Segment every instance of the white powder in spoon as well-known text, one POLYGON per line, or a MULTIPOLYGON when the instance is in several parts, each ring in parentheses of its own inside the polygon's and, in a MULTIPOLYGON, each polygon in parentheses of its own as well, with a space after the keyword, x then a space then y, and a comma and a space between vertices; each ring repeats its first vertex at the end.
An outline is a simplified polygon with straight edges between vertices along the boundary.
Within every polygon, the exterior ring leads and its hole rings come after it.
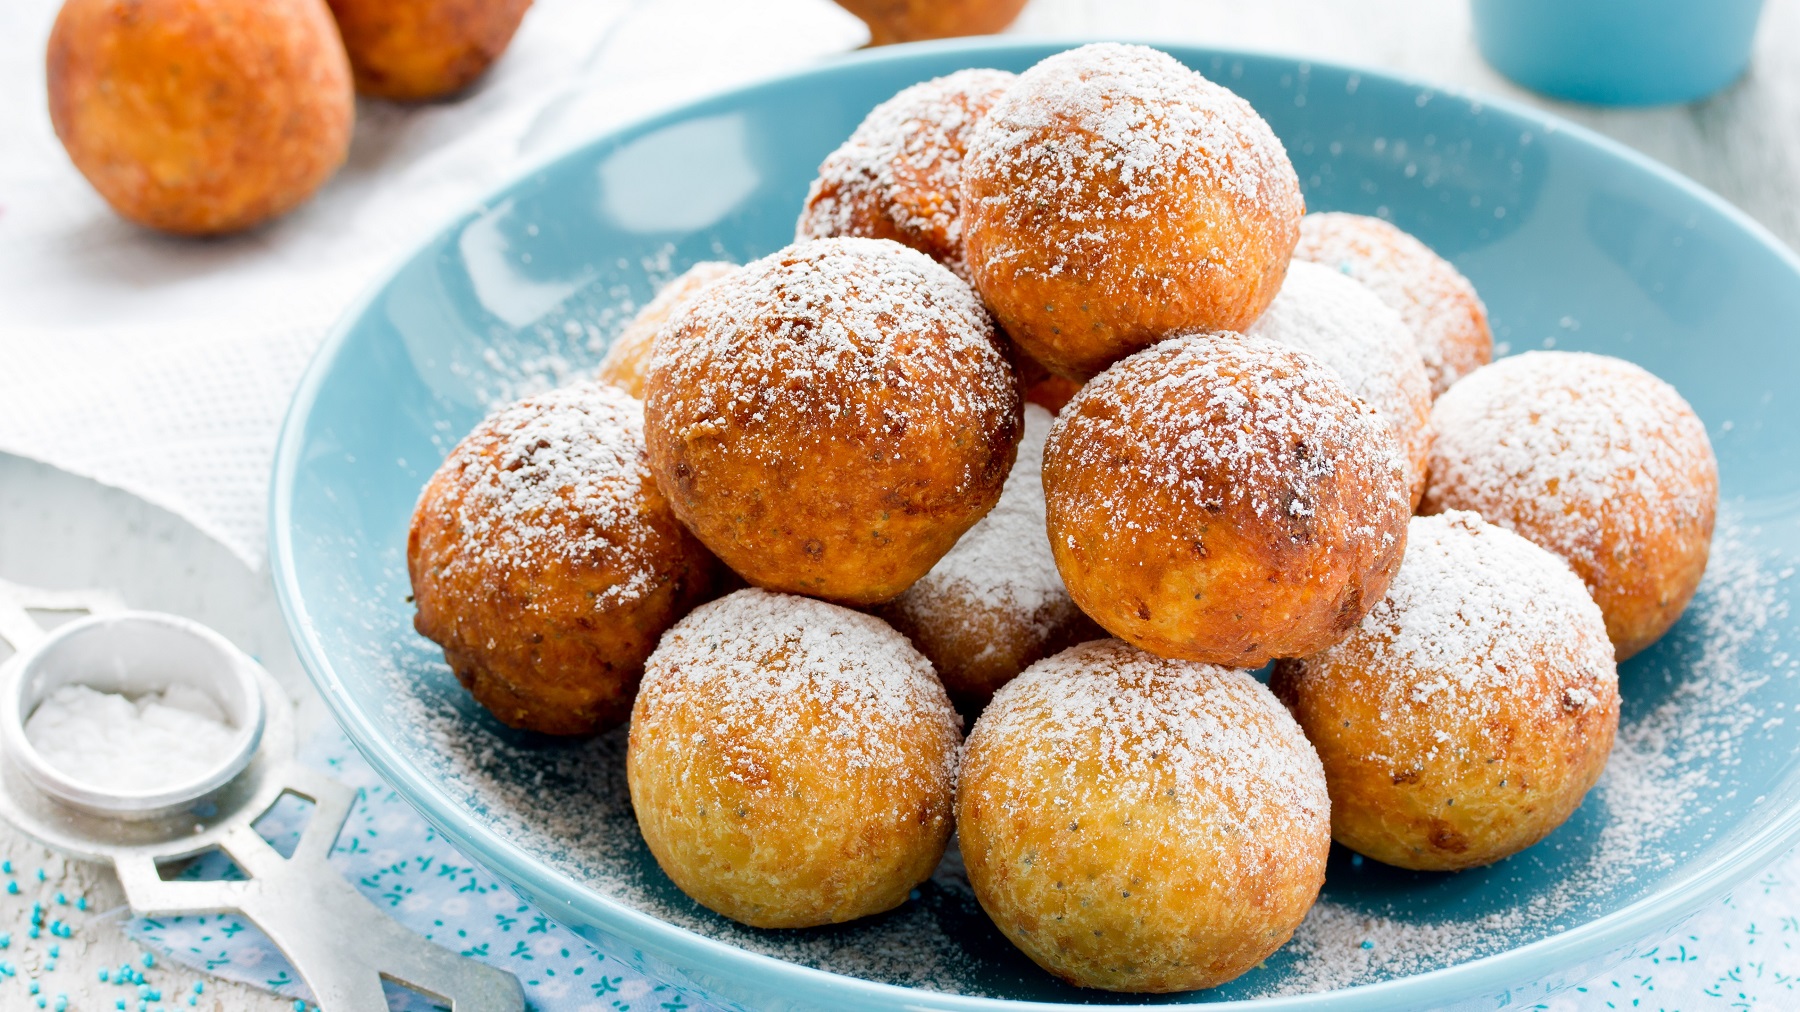
POLYGON ((193 780, 216 768, 231 751, 237 732, 216 702, 199 690, 179 683, 162 692, 130 698, 80 685, 62 686, 39 704, 24 725, 27 740, 49 765, 84 785, 116 792, 143 792, 164 789, 193 780))

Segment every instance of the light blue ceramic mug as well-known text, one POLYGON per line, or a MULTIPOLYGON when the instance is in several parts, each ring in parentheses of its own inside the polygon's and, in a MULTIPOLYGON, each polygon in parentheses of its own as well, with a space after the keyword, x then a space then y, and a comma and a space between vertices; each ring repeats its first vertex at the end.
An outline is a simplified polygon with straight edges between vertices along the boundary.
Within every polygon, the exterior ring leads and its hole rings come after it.
POLYGON ((1762 0, 1472 0, 1476 44, 1492 66, 1517 83, 1554 97, 1605 105, 1655 105, 1693 101, 1715 93, 1741 76, 1748 64, 1762 0))

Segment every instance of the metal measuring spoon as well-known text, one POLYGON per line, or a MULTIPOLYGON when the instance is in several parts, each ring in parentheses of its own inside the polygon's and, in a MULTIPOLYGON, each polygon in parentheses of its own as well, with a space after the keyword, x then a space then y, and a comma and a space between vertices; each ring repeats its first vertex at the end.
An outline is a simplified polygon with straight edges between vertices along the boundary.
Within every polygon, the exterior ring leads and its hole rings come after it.
POLYGON ((127 610, 117 596, 105 591, 51 592, 0 582, 0 637, 17 653, 0 666, 0 817, 49 848, 82 860, 113 863, 131 910, 144 917, 236 912, 255 923, 287 957, 322 1007, 330 1012, 385 1012, 384 978, 450 1003, 455 1012, 522 1012, 525 1000, 517 977, 429 942, 400 925, 343 879, 326 860, 358 792, 294 762, 295 733, 292 709, 279 686, 262 667, 207 627, 175 615, 127 610), (222 704, 238 731, 231 754, 202 776, 155 792, 116 792, 74 780, 46 763, 24 736, 23 723, 40 701, 65 684, 136 696, 179 683, 191 684, 222 704), (284 859, 252 826, 286 793, 313 802, 311 817, 292 856, 284 859), (249 876, 248 881, 165 881, 157 866, 190 858, 217 847, 249 876), (30 616, 32 611, 89 613, 47 632, 30 616))

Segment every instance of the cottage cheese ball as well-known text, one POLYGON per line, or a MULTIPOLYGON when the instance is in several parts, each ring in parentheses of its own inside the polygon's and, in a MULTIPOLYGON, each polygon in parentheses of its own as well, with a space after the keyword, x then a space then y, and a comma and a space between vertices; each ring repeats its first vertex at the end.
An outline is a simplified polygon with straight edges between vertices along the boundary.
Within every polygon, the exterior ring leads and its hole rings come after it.
POLYGON ((1439 396, 1459 379, 1493 359, 1493 343, 1486 310, 1473 285, 1455 267, 1410 234, 1379 218, 1338 212, 1307 214, 1293 256, 1339 270, 1364 284, 1385 303, 1397 311, 1412 329, 1431 382, 1432 396, 1439 396))
POLYGON ((416 630, 442 645, 447 662, 476 699, 507 725, 553 734, 590 734, 624 722, 647 657, 663 631, 711 593, 723 568, 680 524, 651 477, 645 453, 641 403, 621 391, 591 381, 519 402, 493 413, 456 447, 428 483, 415 510, 408 542, 408 565, 417 611, 416 630))
POLYGON ((645 397, 650 360, 655 337, 672 316, 710 283, 736 270, 737 266, 726 262, 703 261, 697 263, 662 287, 657 293, 614 339, 597 370, 597 377, 602 381, 618 387, 639 399, 645 397))
POLYGON ((1675 389, 1633 363, 1589 353, 1528 352, 1477 370, 1436 402, 1432 425, 1439 434, 1431 455, 1430 482, 1420 511, 1471 510, 1563 557, 1586 584, 1600 608, 1619 660, 1628 659, 1654 642, 1679 618, 1697 589, 1707 563, 1718 498, 1718 468, 1703 423, 1675 389))
POLYGON ((1059 569, 1076 604, 1112 634, 1159 655, 1243 667, 1315 652, 1347 634, 1382 595, 1401 558, 1410 508, 1405 464, 1385 418, 1350 394, 1336 374, 1312 357, 1263 338, 1223 333, 1177 337, 1129 357, 1087 383, 1058 417, 1047 442, 1043 476, 1050 541, 1059 569))
POLYGON ((1278 664, 1272 683, 1318 750, 1330 788, 1333 835, 1338 842, 1376 860, 1408 869, 1450 871, 1492 863, 1534 844, 1567 820, 1602 773, 1616 734, 1619 712, 1616 669, 1600 612, 1563 560, 1469 512, 1414 519, 1403 565, 1384 598, 1350 637, 1312 657, 1278 664))
POLYGON ((954 701, 979 711, 997 689, 1029 665, 1078 642, 1100 638, 1105 634, 1074 604, 1058 572, 1046 533, 1040 462, 1053 415, 1035 403, 1025 407, 1024 437, 997 507, 974 526, 929 573, 881 611, 931 661, 954 701))
POLYGON ((1304 260, 1293 263, 1277 297, 1249 332, 1310 354, 1335 371, 1350 392, 1376 409, 1387 421, 1408 465, 1411 502, 1416 507, 1423 493, 1431 439, 1430 416, 1432 401, 1430 383, 1411 331, 1404 321, 1365 287, 1337 271, 1304 260))
POLYGON ((1314 902, 1325 877, 1330 819, 1325 778, 1314 750, 1271 692, 1244 671, 1156 657, 1114 639, 1083 644, 1034 665, 999 691, 970 734, 956 800, 961 851, 976 897, 1001 931, 1034 961, 1072 984, 1118 991, 1173 992, 1215 986, 1257 965, 1286 942, 1314 902))
POLYGON ((1049 57, 1020 76, 973 133, 963 168, 963 231, 971 277, 1006 332, 1049 370, 1083 380, 1120 358, 1181 330, 1243 329, 1256 319, 1278 291, 1295 245, 1304 209, 1296 175, 1278 138, 1246 102, 1165 54, 1145 47, 1107 43, 1086 46, 1049 57))
POLYGON ((796 227, 796 241, 834 236, 857 236, 891 239, 924 252, 966 278, 959 198, 962 168, 969 133, 1016 78, 1010 72, 971 68, 906 88, 870 112, 849 139, 823 161, 796 227))
POLYGON ((843 922, 894 908, 939 864, 952 829, 954 780, 961 724, 927 661, 878 618, 815 600, 748 588, 702 607, 669 631, 651 658, 632 716, 627 756, 629 792, 642 835, 663 870, 689 897, 726 916, 757 928, 793 928, 843 922))
POLYGON ((675 512, 708 547, 753 585, 866 606, 894 598, 922 576, 996 503, 1013 460, 1022 422, 1019 384, 1002 340, 970 288, 927 256, 888 240, 830 238, 791 246, 708 286, 671 320, 654 344, 646 410, 651 468, 675 512))

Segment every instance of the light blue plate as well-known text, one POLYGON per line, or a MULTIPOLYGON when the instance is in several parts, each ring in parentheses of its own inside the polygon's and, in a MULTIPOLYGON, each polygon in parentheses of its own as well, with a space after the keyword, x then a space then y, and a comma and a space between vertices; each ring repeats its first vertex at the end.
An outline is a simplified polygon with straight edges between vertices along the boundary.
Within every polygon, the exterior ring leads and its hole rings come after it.
MULTIPOLYGON (((1476 997, 1527 1000, 1602 968, 1649 932, 1669 925, 1800 839, 1800 715, 1793 714, 1800 636, 1785 609, 1787 563, 1800 541, 1800 262, 1748 219, 1690 183, 1610 142, 1538 113, 1347 68, 1174 46, 1172 53, 1251 100, 1286 142, 1312 207, 1383 214, 1453 259, 1485 295, 1502 346, 1598 349, 1635 360, 1676 384, 1706 420, 1721 462, 1725 507, 1707 587, 1673 634, 1623 668, 1624 731, 1608 777, 1571 821, 1538 847, 1491 868, 1451 876, 1404 873, 1334 854, 1322 904, 1294 942, 1244 978, 1213 991, 1152 1001, 1264 1000, 1259 1008, 1394 1009, 1476 997)), ((698 259, 758 257, 785 244, 814 168, 872 106, 908 84, 969 65, 1024 69, 1058 46, 978 43, 881 50, 688 106, 607 136, 517 181, 444 230, 357 305, 326 342, 294 401, 278 451, 272 514, 273 571, 300 656, 347 731, 383 776, 459 846, 607 952, 753 1007, 996 1009, 1031 1002, 1119 1004, 1146 1000, 1069 989, 1023 960, 983 918, 952 863, 900 911, 845 927, 786 933, 741 929, 688 902, 658 871, 639 840, 624 793, 618 734, 580 745, 545 741, 502 729, 466 699, 430 644, 411 633, 403 550, 410 512, 425 478, 493 401, 592 367, 621 320, 665 277, 698 259)))

